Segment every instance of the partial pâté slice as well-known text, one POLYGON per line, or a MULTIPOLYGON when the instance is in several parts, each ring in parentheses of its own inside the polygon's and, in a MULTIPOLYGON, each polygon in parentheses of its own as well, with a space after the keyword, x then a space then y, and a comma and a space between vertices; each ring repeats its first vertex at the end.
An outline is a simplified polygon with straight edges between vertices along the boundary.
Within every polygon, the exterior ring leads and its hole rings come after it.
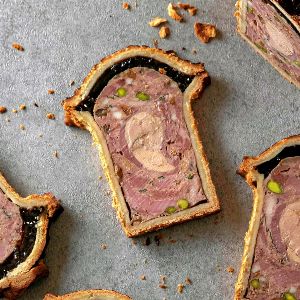
POLYGON ((8 299, 14 299, 20 295, 26 288, 40 276, 47 276, 48 270, 41 257, 46 246, 49 222, 50 220, 59 209, 60 205, 58 201, 53 195, 49 193, 42 195, 33 195, 23 198, 17 193, 14 190, 0 173, 0 295, 8 299))
POLYGON ((253 209, 248 231, 245 238, 245 245, 242 264, 235 291, 235 300, 248 299, 271 299, 294 300, 300 299, 300 181, 300 135, 284 139, 274 145, 257 157, 245 157, 239 172, 246 180, 252 189, 254 198, 253 209))
POLYGON ((80 291, 60 296, 56 296, 51 294, 46 294, 43 300, 132 300, 131 298, 127 296, 114 291, 108 290, 86 290, 84 291, 80 291))
POLYGON ((237 29, 241 36, 262 56, 285 78, 300 88, 300 0, 238 0, 236 4, 237 9, 235 14, 237 18, 237 29))
POLYGON ((209 168, 192 109, 192 103, 200 98, 204 89, 211 81, 202 63, 195 64, 179 58, 172 52, 168 52, 143 46, 130 46, 103 59, 93 67, 81 86, 72 97, 64 101, 65 121, 66 125, 74 125, 89 130, 99 150, 101 162, 112 191, 113 203, 125 233, 131 237, 213 213, 218 212, 220 208, 219 203, 211 177, 209 168))

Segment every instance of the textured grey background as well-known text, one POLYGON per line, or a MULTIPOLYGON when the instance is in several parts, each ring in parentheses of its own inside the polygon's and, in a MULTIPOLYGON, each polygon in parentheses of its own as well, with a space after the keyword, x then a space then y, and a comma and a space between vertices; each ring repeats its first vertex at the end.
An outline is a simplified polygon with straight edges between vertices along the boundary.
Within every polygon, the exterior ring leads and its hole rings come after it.
POLYGON ((46 292, 63 293, 79 289, 99 288, 114 289, 132 296, 134 300, 145 299, 231 299, 242 253, 243 240, 251 210, 251 194, 249 188, 235 172, 244 155, 256 155, 276 141, 286 136, 300 132, 299 115, 300 91, 286 81, 235 34, 234 1, 209 0, 189 1, 199 7, 199 14, 181 25, 171 20, 171 36, 168 40, 160 41, 159 46, 164 49, 175 49, 183 58, 204 62, 212 78, 212 84, 195 107, 214 180, 223 209, 220 214, 163 230, 164 239, 158 247, 153 241, 154 234, 148 234, 152 242, 149 246, 143 245, 146 237, 137 238, 135 246, 123 233, 112 209, 106 181, 97 179, 102 172, 97 155, 88 132, 74 128, 67 128, 63 123, 63 113, 60 104, 64 98, 71 95, 93 65, 102 57, 130 44, 151 44, 159 31, 146 25, 150 18, 158 15, 166 16, 167 1, 129 0, 133 7, 131 11, 124 11, 120 0, 74 1, 45 0, 12 1, 0 0, 0 105, 7 106, 8 112, 0 116, 0 168, 11 184, 23 195, 51 191, 62 201, 65 211, 50 229, 51 239, 46 252, 46 260, 50 270, 49 278, 38 282, 24 294, 23 299, 41 299, 46 292), (192 28, 194 20, 216 23, 220 36, 205 46, 195 39, 192 28), (176 285, 184 280, 188 275, 194 283, 187 287, 181 296, 176 293, 176 285), (168 288, 164 291, 158 287, 160 275, 165 275, 168 288), (19 52, 11 48, 13 41, 25 46, 25 52, 19 52), (15 114, 11 111, 24 102, 28 109, 15 114), (45 115, 49 112, 55 113, 57 120, 48 120, 45 115), (237 271, 232 275, 225 270, 230 265, 237 271), (57 93, 49 96, 47 92, 52 87, 57 93), (20 124, 25 124, 26 131, 19 130, 20 124), (138 279, 143 273, 146 277, 145 282, 138 279), (102 242, 108 245, 106 250, 101 249, 102 242), (75 80, 75 86, 69 87, 70 80, 75 80), (58 151, 59 159, 53 156, 53 151, 58 151), (192 47, 198 50, 196 55, 191 52, 192 47), (33 106, 34 101, 39 104, 39 109, 33 106), (175 239, 177 243, 170 243, 169 239, 175 239))

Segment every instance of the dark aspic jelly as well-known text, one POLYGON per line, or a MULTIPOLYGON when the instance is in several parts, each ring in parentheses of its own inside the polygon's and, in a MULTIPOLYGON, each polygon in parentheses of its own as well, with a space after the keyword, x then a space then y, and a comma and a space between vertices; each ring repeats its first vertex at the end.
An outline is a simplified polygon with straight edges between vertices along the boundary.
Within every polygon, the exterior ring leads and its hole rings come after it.
POLYGON ((130 68, 139 67, 144 67, 151 68, 157 70, 162 68, 166 71, 166 75, 173 79, 178 85, 181 91, 184 92, 185 90, 193 80, 194 76, 190 76, 183 73, 173 68, 168 65, 158 61, 152 58, 137 56, 138 57, 129 58, 118 63, 113 65, 104 72, 97 81, 89 93, 85 100, 80 103, 77 107, 77 111, 87 111, 92 112, 94 105, 96 99, 100 93, 110 80, 116 75, 130 68))
POLYGON ((21 263, 25 261, 32 251, 35 243, 37 230, 36 226, 39 220, 39 218, 44 209, 45 208, 39 207, 35 208, 28 210, 29 209, 20 208, 20 212, 23 222, 23 234, 22 239, 20 243, 16 248, 12 254, 0 265, 0 280, 7 275, 7 273, 15 268, 21 263))
POLYGON ((290 15, 296 15, 300 16, 300 0, 280 0, 279 3, 290 15))
POLYGON ((262 174, 264 174, 265 179, 266 178, 274 168, 278 165, 281 160, 287 158, 287 157, 291 157, 300 156, 300 145, 294 145, 296 146, 292 146, 284 148, 281 152, 272 159, 256 167, 257 171, 262 174))

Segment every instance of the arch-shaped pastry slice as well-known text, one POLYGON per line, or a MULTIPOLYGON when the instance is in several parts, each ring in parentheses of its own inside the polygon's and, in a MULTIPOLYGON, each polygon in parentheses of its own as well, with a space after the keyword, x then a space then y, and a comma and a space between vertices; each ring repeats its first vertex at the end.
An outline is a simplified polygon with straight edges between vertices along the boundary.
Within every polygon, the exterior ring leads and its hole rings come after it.
POLYGON ((18 296, 37 278, 48 274, 48 270, 41 257, 45 248, 47 240, 49 221, 60 207, 59 203, 53 195, 49 193, 42 195, 33 195, 23 198, 18 194, 14 190, 0 173, 0 297, 3 296, 8 299, 14 299, 18 296))
POLYGON ((113 203, 125 232, 130 237, 219 211, 219 204, 197 128, 191 104, 200 97, 205 87, 210 82, 209 77, 202 64, 195 64, 178 58, 173 52, 169 53, 144 46, 130 46, 102 59, 99 64, 95 65, 73 97, 64 101, 65 121, 67 125, 75 125, 89 130, 99 150, 103 168, 109 182, 113 195, 113 203))
POLYGON ((235 300, 248 299, 270 299, 295 300, 300 299, 300 183, 300 135, 284 139, 274 145, 257 157, 245 157, 240 167, 239 172, 246 180, 252 189, 254 198, 252 215, 245 239, 245 245, 241 269, 236 286, 235 300))
POLYGON ((85 291, 80 291, 68 294, 61 296, 57 296, 50 294, 45 295, 44 300, 131 300, 131 298, 127 296, 114 291, 108 290, 87 290, 85 291))

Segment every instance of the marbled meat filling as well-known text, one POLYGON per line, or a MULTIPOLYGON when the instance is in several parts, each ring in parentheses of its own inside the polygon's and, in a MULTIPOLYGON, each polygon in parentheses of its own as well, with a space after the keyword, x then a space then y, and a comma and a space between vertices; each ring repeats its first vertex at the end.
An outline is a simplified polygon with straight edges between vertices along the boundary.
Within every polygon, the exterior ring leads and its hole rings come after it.
POLYGON ((123 193, 130 210, 133 223, 148 220, 162 215, 171 214, 206 201, 197 167, 194 153, 190 138, 183 115, 183 94, 179 88, 177 83, 164 74, 153 69, 142 67, 133 67, 113 77, 97 98, 94 108, 94 118, 104 134, 123 193))
POLYGON ((259 229, 255 248, 254 257, 249 280, 249 284, 245 298, 253 300, 300 300, 300 156, 284 159, 275 167, 264 181, 264 198, 263 211, 261 216, 259 229))

